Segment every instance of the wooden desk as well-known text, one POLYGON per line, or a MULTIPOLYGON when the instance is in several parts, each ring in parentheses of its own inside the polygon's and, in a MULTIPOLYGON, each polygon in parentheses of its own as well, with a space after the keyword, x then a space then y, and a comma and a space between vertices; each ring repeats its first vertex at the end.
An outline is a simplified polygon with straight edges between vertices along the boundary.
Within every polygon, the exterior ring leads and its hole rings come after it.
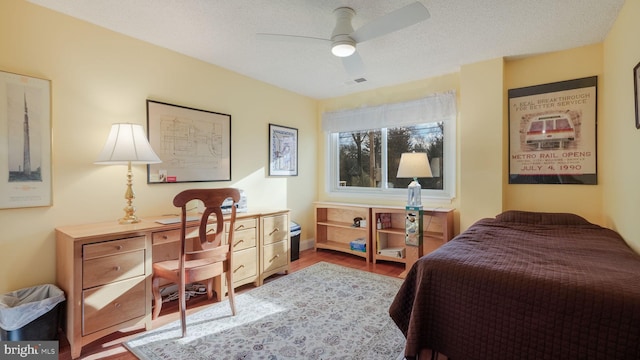
MULTIPOLYGON (((136 224, 119 225, 117 221, 60 227, 56 228, 57 284, 65 293, 67 308, 64 329, 70 345, 72 358, 78 358, 84 345, 124 328, 142 326, 146 329, 151 329, 151 315, 152 303, 151 286, 152 262, 177 257, 179 246, 179 223, 163 225, 155 221, 173 217, 149 217, 136 224)), ((279 272, 288 272, 290 263, 289 234, 289 210, 266 210, 260 211, 237 213, 233 250, 234 270, 234 287, 250 283, 260 287, 266 277, 279 272)), ((222 294, 223 284, 218 280, 215 291, 220 299, 227 294, 222 294)))

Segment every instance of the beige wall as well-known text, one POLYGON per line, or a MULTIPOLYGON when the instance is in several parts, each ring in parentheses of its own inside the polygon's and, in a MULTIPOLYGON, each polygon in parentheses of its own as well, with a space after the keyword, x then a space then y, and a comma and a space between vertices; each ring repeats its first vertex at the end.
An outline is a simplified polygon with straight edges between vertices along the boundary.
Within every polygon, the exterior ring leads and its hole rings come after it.
MULTIPOLYGON (((350 197, 335 197, 325 191, 325 180, 327 173, 328 160, 326 156, 325 135, 321 128, 322 113, 365 106, 374 106, 387 103, 394 103, 412 100, 427 96, 432 94, 455 90, 459 101, 460 82, 458 73, 452 73, 419 81, 362 92, 351 95, 323 100, 319 101, 318 114, 317 136, 318 150, 318 175, 320 180, 318 184, 318 196, 320 201, 326 201, 369 204, 390 205, 402 206, 407 202, 404 196, 396 200, 380 199, 369 197, 354 198, 350 197)), ((426 207, 440 206, 458 208, 459 204, 457 198, 450 201, 432 201, 422 204, 426 207)), ((456 192, 460 191, 457 187, 456 192)))
MULTIPOLYGON (((510 89, 593 76, 598 76, 598 119, 599 131, 605 126, 607 119, 603 118, 602 103, 603 65, 602 44, 589 46, 509 61, 505 62, 505 83, 506 89, 510 89)), ((538 211, 571 212, 576 213, 595 223, 602 224, 602 185, 588 185, 548 184, 542 185, 520 184, 508 184, 507 178, 508 164, 503 172, 505 184, 504 191, 505 209, 516 209, 538 211)), ((598 166, 605 157, 599 151, 598 156, 598 166)), ((508 144, 505 143, 504 152, 506 160, 508 155, 508 144)), ((504 111, 507 112, 507 95, 505 91, 505 97, 504 111)), ((599 170, 598 181, 602 181, 602 172, 599 170)), ((603 147, 599 143, 598 150, 603 147)))
POLYGON ((457 198, 445 204, 456 208, 456 231, 463 230, 480 217, 492 217, 503 209, 515 209, 574 212, 619 231, 636 250, 640 251, 640 192, 637 185, 640 178, 640 163, 635 159, 640 152, 640 131, 633 126, 634 114, 632 67, 640 60, 640 49, 635 38, 640 29, 637 19, 640 3, 628 0, 611 32, 603 44, 512 60, 497 59, 462 66, 460 72, 338 98, 317 101, 285 91, 220 68, 126 37, 19 0, 2 0, 0 4, 0 70, 52 80, 53 172, 54 205, 50 207, 0 210, 0 293, 41 283, 53 282, 55 278, 54 230, 56 226, 117 219, 122 216, 125 168, 121 166, 98 166, 93 164, 112 122, 132 122, 146 125, 145 99, 153 99, 232 115, 233 182, 199 184, 165 184, 147 185, 145 166, 134 166, 137 213, 142 216, 174 212, 170 202, 174 194, 187 187, 214 186, 236 186, 247 190, 250 207, 287 207, 303 228, 302 240, 313 237, 312 201, 317 200, 346 201, 350 199, 330 198, 324 193, 325 157, 324 137, 319 119, 322 112, 361 106, 410 100, 443 91, 456 90, 458 101, 457 198), (507 89, 570 79, 598 75, 598 186, 561 185, 507 185, 507 89), (267 171, 268 122, 299 128, 300 142, 299 177, 268 178, 267 171))
MULTIPOLYGON (((513 60, 496 59, 462 66, 460 72, 417 82, 321 101, 318 109, 320 118, 322 112, 408 100, 443 91, 456 90, 458 96, 457 147, 457 197, 447 204, 429 201, 425 202, 425 206, 450 206, 456 208, 456 233, 464 230, 480 218, 491 217, 504 210, 513 209, 554 212, 574 212, 596 223, 602 224, 602 198, 600 185, 509 185, 507 172, 508 166, 508 136, 507 93, 508 89, 596 75, 602 78, 602 44, 513 60)), ((324 193, 325 160, 324 136, 318 124, 318 152, 319 174, 322 180, 318 184, 319 198, 323 200, 353 202, 350 198, 332 198, 324 193)), ((358 202, 378 203, 378 199, 365 199, 358 202)), ((402 206, 404 199, 399 199, 394 204, 402 206)))
POLYGON ((54 227, 98 221, 114 221, 123 215, 126 166, 101 166, 92 164, 105 141, 112 122, 129 122, 146 125, 146 98, 232 115, 232 181, 226 182, 146 185, 146 166, 134 166, 135 205, 139 216, 175 213, 171 201, 174 195, 185 188, 235 186, 245 190, 251 208, 288 208, 292 210, 292 218, 302 224, 302 239, 312 237, 312 217, 311 205, 316 196, 316 101, 196 60, 104 29, 34 5, 21 0, 2 0, 0 4, 0 70, 52 80, 53 206, 47 207, 0 210, 0 293, 28 286, 55 281, 55 250, 54 227), (268 123, 270 123, 299 128, 299 173, 297 177, 267 177, 268 123))
POLYGON ((466 229, 476 221, 485 217, 491 217, 501 212, 503 207, 503 140, 504 134, 502 112, 503 86, 503 59, 497 59, 464 66, 461 70, 461 97, 459 137, 459 159, 458 180, 460 184, 460 231, 466 229))
POLYGON ((604 75, 599 95, 602 99, 603 107, 599 124, 599 176, 603 190, 602 202, 603 206, 604 225, 617 230, 636 251, 640 253, 640 163, 638 159, 640 152, 640 131, 635 128, 633 68, 640 62, 640 44, 637 39, 640 29, 638 18, 640 11, 640 2, 635 0, 627 0, 604 44, 604 75))

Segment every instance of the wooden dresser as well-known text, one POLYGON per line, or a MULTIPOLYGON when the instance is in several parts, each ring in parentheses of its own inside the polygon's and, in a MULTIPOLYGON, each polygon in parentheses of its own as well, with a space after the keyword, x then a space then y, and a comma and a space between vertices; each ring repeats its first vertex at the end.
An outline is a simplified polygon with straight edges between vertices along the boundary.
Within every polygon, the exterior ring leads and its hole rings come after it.
MULTIPOLYGON (((125 328, 139 326, 150 330, 152 304, 151 285, 152 263, 177 257, 179 246, 179 223, 162 224, 155 221, 174 217, 149 217, 136 224, 119 225, 117 221, 61 227, 56 228, 57 284, 65 293, 67 300, 66 318, 64 322, 64 329, 70 345, 72 358, 79 358, 83 346, 104 336, 125 328)), ((289 210, 268 210, 264 211, 237 213, 233 249, 234 287, 250 283, 260 286, 265 278, 279 272, 289 272, 289 210)), ((216 281, 216 292, 220 298, 225 296, 221 281, 216 281)), ((225 228, 228 233, 229 228, 227 223, 225 228)))

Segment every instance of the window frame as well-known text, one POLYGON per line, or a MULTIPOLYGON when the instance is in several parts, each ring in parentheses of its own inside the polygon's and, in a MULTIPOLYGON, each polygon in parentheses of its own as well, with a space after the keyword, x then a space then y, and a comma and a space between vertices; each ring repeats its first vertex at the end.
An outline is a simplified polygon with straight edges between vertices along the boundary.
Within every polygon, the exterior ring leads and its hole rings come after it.
MULTIPOLYGON (((407 189, 403 188, 389 188, 385 186, 376 188, 364 187, 349 187, 339 186, 339 132, 325 132, 325 146, 327 150, 325 155, 327 167, 325 182, 325 191, 329 196, 358 199, 370 199, 373 194, 379 199, 388 200, 399 200, 406 201, 407 189)), ((444 122, 443 167, 443 189, 422 189, 421 196, 423 202, 431 200, 453 200, 456 195, 456 150, 457 146, 456 123, 456 116, 450 118, 437 120, 444 122)), ((383 156, 381 174, 384 184, 387 184, 388 165, 387 156, 383 156)), ((387 154, 387 128, 380 128, 382 133, 382 153, 387 154)))

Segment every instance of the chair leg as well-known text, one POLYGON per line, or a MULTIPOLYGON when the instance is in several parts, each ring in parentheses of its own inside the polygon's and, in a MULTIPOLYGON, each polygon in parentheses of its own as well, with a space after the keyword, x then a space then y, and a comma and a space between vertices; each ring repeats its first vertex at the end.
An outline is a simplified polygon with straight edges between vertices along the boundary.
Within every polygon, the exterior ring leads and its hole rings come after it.
POLYGON ((179 306, 181 323, 182 333, 182 337, 185 337, 187 333, 186 322, 186 303, 185 284, 179 284, 179 306))
POLYGON ((213 297, 214 278, 211 278, 207 280, 207 293, 208 299, 212 299, 213 297))
POLYGON ((160 278, 154 277, 152 279, 152 291, 154 302, 154 306, 152 315, 152 319, 157 319, 160 313, 163 304, 162 299, 160 292, 159 286, 160 278))
POLYGON ((232 282, 232 278, 231 271, 226 271, 227 287, 227 289, 228 297, 232 313, 232 315, 236 316, 236 310, 234 298, 234 290, 232 282))

